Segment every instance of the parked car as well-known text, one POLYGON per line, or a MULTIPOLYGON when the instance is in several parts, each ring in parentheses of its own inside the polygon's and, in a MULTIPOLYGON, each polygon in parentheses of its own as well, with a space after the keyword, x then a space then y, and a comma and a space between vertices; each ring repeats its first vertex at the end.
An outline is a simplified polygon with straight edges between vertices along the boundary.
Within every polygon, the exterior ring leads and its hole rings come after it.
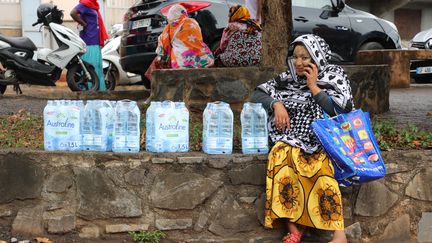
MULTIPOLYGON (((410 74, 411 78, 413 78, 416 83, 425 83, 432 82, 432 60, 431 59, 427 60, 412 60, 410 67, 410 74)), ((417 33, 414 37, 410 42, 409 49, 432 49, 432 28, 427 30, 417 33)))
MULTIPOLYGON (((293 38, 306 33, 314 33, 324 38, 330 46, 333 53, 331 62, 341 64, 353 64, 358 50, 379 49, 392 49, 401 48, 400 38, 396 26, 392 23, 365 12, 350 7, 342 0, 324 0, 314 1, 292 0, 293 38)), ((183 2, 191 2, 186 0, 140 0, 127 11, 124 17, 124 29, 120 51, 121 58, 120 63, 125 71, 143 74, 155 56, 155 52, 158 37, 167 23, 166 17, 160 12, 165 10, 172 4, 183 2)), ((197 20, 201 27, 204 40, 209 47, 213 50, 218 46, 223 28, 227 25, 229 4, 242 4, 244 0, 231 1, 201 0, 197 2, 206 6, 190 15, 197 20)))
POLYGON ((141 76, 135 73, 125 72, 122 68, 120 64, 120 56, 119 52, 121 39, 121 34, 123 31, 123 24, 115 24, 112 28, 110 33, 111 37, 105 44, 101 51, 102 52, 103 66, 103 70, 105 77, 106 88, 109 90, 114 90, 116 86, 121 85, 126 85, 137 84, 141 82, 141 76))

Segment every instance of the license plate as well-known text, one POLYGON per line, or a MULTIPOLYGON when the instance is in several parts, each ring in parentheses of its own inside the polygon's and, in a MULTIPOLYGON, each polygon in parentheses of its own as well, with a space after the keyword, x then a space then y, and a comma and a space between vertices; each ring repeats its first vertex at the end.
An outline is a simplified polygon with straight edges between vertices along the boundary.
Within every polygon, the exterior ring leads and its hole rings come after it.
POLYGON ((131 29, 136 29, 150 26, 151 22, 151 18, 145 18, 147 19, 143 19, 137 20, 132 22, 132 26, 131 29))
POLYGON ((417 74, 421 74, 432 73, 432 66, 427 66, 425 67, 417 67, 416 72, 417 74))

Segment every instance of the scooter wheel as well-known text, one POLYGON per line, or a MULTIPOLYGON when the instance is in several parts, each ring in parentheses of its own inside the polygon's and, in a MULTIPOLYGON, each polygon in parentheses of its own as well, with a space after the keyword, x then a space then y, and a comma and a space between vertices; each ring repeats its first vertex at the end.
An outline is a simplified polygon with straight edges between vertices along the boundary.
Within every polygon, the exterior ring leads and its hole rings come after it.
POLYGON ((98 91, 99 87, 99 79, 97 75, 93 66, 86 62, 84 62, 85 66, 89 73, 91 78, 90 80, 87 78, 82 67, 79 63, 75 63, 71 65, 67 72, 67 75, 66 75, 68 87, 73 91, 81 91, 85 92, 92 91, 98 91))
POLYGON ((111 69, 107 68, 106 67, 103 71, 105 79, 105 85, 107 90, 114 90, 116 86, 117 80, 116 82, 116 77, 118 77, 119 76, 116 69, 112 68, 111 69), (109 69, 109 73, 108 71, 109 69))

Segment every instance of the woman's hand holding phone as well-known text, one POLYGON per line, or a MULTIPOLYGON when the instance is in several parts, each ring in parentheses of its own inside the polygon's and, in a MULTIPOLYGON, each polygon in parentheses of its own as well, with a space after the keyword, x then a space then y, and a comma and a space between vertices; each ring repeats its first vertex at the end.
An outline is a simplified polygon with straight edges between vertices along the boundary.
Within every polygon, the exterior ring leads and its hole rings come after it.
POLYGON ((322 90, 317 86, 318 73, 318 69, 316 65, 312 63, 308 63, 306 67, 303 69, 305 70, 304 73, 307 79, 307 85, 308 87, 311 91, 314 96, 322 90))

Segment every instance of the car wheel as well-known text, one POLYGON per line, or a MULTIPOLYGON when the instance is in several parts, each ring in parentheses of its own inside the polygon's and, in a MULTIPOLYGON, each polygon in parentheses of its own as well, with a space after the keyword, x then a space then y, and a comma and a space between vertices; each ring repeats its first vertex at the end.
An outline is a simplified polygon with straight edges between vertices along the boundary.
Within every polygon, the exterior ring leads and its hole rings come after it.
POLYGON ((415 83, 419 83, 423 84, 424 83, 428 83, 432 82, 432 77, 417 77, 415 78, 414 79, 415 83))
POLYGON ((363 44, 362 44, 360 48, 358 49, 361 50, 371 50, 384 49, 383 45, 377 42, 368 42, 363 44))
POLYGON ((106 89, 109 90, 114 90, 117 83, 118 83, 117 78, 119 76, 118 72, 112 64, 111 63, 110 67, 106 68, 103 70, 105 81, 106 89), (109 73, 108 71, 109 69, 109 73))

